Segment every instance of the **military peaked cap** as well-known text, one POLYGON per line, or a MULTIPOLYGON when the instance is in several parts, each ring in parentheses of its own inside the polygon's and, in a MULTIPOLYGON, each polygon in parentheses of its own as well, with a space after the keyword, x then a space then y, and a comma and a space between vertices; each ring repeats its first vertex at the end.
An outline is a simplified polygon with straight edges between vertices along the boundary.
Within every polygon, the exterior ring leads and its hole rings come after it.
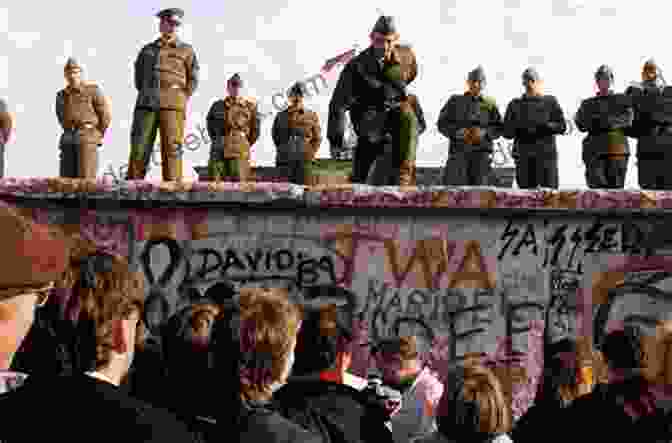
POLYGON ((184 11, 179 8, 170 8, 160 11, 155 15, 159 18, 166 18, 171 20, 179 24, 181 24, 184 17, 184 11))

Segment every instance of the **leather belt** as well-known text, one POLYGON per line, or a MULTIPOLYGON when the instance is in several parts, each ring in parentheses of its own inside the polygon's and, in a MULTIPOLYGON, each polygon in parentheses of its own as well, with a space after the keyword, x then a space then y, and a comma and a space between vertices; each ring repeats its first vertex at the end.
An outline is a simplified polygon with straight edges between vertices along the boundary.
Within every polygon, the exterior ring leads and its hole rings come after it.
POLYGON ((65 128, 64 129, 68 131, 74 131, 84 129, 94 129, 95 127, 95 125, 88 123, 84 123, 86 124, 81 124, 73 127, 69 127, 65 128))

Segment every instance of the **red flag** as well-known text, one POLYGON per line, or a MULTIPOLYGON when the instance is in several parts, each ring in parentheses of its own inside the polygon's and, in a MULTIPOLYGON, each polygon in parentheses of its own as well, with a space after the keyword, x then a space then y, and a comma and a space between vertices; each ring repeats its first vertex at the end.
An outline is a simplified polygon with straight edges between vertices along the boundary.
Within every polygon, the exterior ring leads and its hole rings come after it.
POLYGON ((345 64, 349 62, 353 58, 356 53, 356 48, 353 48, 332 58, 327 60, 321 69, 321 74, 326 74, 333 70, 337 65, 341 64, 345 64))

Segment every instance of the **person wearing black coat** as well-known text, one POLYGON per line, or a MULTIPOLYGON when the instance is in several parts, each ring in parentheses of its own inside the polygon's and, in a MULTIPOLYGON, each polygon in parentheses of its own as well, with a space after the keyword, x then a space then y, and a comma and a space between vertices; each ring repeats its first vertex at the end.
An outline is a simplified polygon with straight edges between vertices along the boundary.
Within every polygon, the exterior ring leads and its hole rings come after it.
POLYGON ((243 443, 323 443, 322 438, 279 414, 273 407, 272 400, 278 388, 286 381, 293 364, 297 330, 300 326, 300 312, 283 291, 272 289, 244 288, 230 303, 224 303, 222 314, 215 323, 212 333, 212 344, 214 351, 214 367, 219 376, 211 393, 218 398, 217 431, 221 441, 235 441, 243 443))
POLYGON ((4 417, 24 417, 19 420, 2 420, 2 442, 7 443, 40 441, 46 437, 53 441, 82 442, 108 442, 112 443, 127 442, 200 442, 186 426, 170 413, 128 396, 122 389, 107 381, 84 374, 75 374, 50 377, 29 376, 21 387, 0 397, 0 413, 4 417))
MULTIPOLYGON (((292 375, 287 384, 278 390, 274 396, 274 407, 285 417, 322 436, 326 443, 393 443, 392 433, 386 425, 389 417, 369 402, 369 398, 362 390, 366 385, 366 381, 347 372, 352 355, 351 347, 354 342, 352 332, 352 319, 347 310, 332 304, 321 304, 317 299, 313 299, 314 305, 305 308, 306 313, 298 339, 297 348, 297 358, 292 375)), ((322 291, 325 299, 339 298, 338 293, 346 290, 335 287, 322 291)))
POLYGON ((564 438, 582 437, 587 428, 597 430, 600 441, 669 442, 672 438, 672 429, 669 424, 672 408, 670 404, 672 397, 669 387, 657 385, 646 378, 641 370, 643 360, 641 330, 636 326, 627 326, 622 330, 613 331, 606 336, 602 349, 609 371, 609 384, 599 385, 590 393, 579 398, 557 418, 558 422, 572 424, 561 430, 567 433, 564 438))

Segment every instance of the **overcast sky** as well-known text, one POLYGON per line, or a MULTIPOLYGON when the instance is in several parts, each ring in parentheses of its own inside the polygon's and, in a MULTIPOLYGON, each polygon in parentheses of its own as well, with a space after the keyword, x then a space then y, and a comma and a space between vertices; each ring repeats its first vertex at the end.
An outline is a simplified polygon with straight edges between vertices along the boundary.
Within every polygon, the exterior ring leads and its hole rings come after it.
MULTIPOLYGON (((86 2, 75 0, 66 3, 10 0, 8 8, 0 9, 0 27, 3 51, 0 57, 0 92, 17 116, 16 140, 7 147, 6 176, 55 176, 58 172, 58 141, 60 130, 54 111, 55 94, 64 86, 63 66, 68 56, 75 56, 84 67, 84 77, 99 84, 112 101, 113 121, 101 153, 99 175, 110 166, 118 168, 127 162, 129 151, 129 130, 136 93, 132 83, 133 63, 140 48, 158 36, 158 21, 153 14, 166 7, 180 7, 187 11, 181 37, 194 46, 201 65, 201 85, 193 98, 187 130, 197 133, 212 102, 225 94, 225 80, 239 71, 249 86, 244 93, 258 97, 262 112, 273 111, 271 97, 293 82, 316 74, 326 60, 355 45, 368 46, 368 34, 378 15, 377 8, 396 17, 402 40, 414 44, 420 64, 419 75, 412 88, 420 98, 430 128, 422 137, 417 159, 418 166, 442 166, 447 157, 447 142, 434 127, 441 107, 451 94, 463 92, 467 72, 482 63, 488 79, 487 93, 495 98, 503 115, 508 102, 522 92, 520 74, 529 64, 536 67, 544 79, 546 92, 557 96, 568 118, 572 118, 581 99, 594 93, 593 72, 603 62, 615 68, 616 89, 622 91, 629 82, 640 79, 641 64, 649 56, 655 56, 665 73, 668 65, 667 42, 659 34, 670 25, 663 1, 654 8, 642 7, 638 2, 544 0, 464 1, 418 0, 412 8, 408 2, 389 0, 380 3, 344 0, 332 3, 302 0, 227 2, 196 0, 182 4, 168 1, 86 2)), ((580 159, 580 135, 559 137, 561 187, 585 188, 584 169, 580 159)), ((275 157, 268 119, 263 126, 261 137, 251 157, 257 165, 271 165, 275 157)), ((320 113, 325 138, 318 155, 327 158, 326 124, 329 98, 336 79, 322 95, 308 100, 306 105, 320 113)), ((185 152, 185 175, 193 174, 191 166, 207 164, 209 145, 202 144, 199 150, 185 152)), ((632 158, 625 186, 636 187, 635 162, 632 158)), ((160 177, 160 169, 154 167, 149 177, 160 177)))

